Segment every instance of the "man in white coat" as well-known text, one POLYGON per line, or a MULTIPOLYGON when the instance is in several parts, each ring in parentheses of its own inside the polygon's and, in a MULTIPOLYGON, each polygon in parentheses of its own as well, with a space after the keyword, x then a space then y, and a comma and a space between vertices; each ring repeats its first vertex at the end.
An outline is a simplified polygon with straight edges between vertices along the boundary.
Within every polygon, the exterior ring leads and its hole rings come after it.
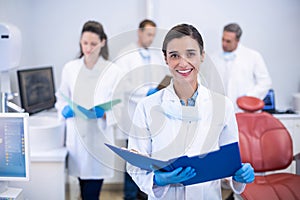
POLYGON ((242 30, 239 25, 235 23, 232 23, 225 26, 223 30, 222 43, 223 52, 219 53, 215 53, 212 57, 212 59, 221 78, 223 83, 224 89, 225 94, 231 99, 235 106, 235 110, 239 112, 239 110, 236 104, 236 99, 241 96, 247 95, 248 96, 253 96, 262 99, 266 96, 269 89, 271 89, 271 84, 272 84, 270 76, 263 58, 260 53, 252 49, 246 47, 240 44, 240 39, 242 34, 242 30))
MULTIPOLYGON (((138 102, 147 96, 149 90, 157 86, 159 82, 163 79, 166 74, 168 74, 168 70, 165 64, 160 50, 151 46, 156 34, 156 24, 152 20, 146 19, 141 21, 137 32, 138 36, 138 41, 129 45, 120 52, 116 60, 117 67, 120 67, 123 75, 121 82, 122 88, 122 92, 124 97, 123 102, 123 111, 120 119, 117 139, 127 139, 129 130, 132 122, 133 113, 138 102)), ((146 196, 138 190, 138 188, 129 175, 125 172, 124 195, 124 200, 135 200, 138 194, 140 196, 146 196)))
MULTIPOLYGON (((263 100, 267 94, 272 84, 270 76, 264 60, 260 53, 252 49, 248 48, 244 46, 240 43, 240 39, 242 34, 242 29, 237 23, 231 23, 223 27, 222 44, 222 52, 217 52, 212 55, 212 60, 215 65, 218 75, 214 77, 220 77, 223 85, 224 93, 226 95, 230 98, 234 105, 235 112, 239 112, 243 111, 239 109, 236 102, 237 98, 243 96, 253 96, 259 98, 263 100)), ((229 188, 224 180, 222 182, 222 187, 229 188)), ((211 76, 213 74, 208 74, 211 76)), ((212 82, 214 80, 209 80, 212 82)))

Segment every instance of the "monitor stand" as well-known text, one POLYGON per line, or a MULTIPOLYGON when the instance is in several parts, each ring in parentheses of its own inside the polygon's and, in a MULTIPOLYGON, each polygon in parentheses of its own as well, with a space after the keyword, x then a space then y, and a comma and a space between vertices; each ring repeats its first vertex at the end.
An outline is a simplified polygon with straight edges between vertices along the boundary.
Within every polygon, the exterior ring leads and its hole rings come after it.
POLYGON ((8 187, 8 182, 6 181, 0 181, 0 199, 18 200, 23 200, 23 198, 22 189, 18 188, 14 188, 8 187))

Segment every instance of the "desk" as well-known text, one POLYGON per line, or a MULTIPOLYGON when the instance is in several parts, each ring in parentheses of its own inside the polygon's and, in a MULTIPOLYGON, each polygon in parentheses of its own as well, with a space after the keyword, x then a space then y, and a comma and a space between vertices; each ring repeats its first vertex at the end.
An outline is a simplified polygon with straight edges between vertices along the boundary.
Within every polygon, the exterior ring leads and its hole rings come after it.
MULTIPOLYGON (((280 120, 282 122, 289 132, 291 136, 293 143, 293 154, 295 155, 298 153, 300 153, 300 114, 274 114, 273 116, 280 120)), ((295 173, 296 171, 295 165, 295 161, 293 161, 291 165, 285 170, 284 171, 295 173)))
POLYGON ((49 151, 31 152, 30 159, 31 157, 30 168, 30 180, 27 182, 9 182, 9 186, 12 187, 23 188, 23 193, 24 199, 35 200, 35 199, 52 200, 65 200, 65 164, 67 152, 66 148, 60 148, 52 150, 49 151))
POLYGON ((23 200, 24 198, 23 199, 23 194, 22 189, 18 188, 13 188, 9 187, 8 189, 7 187, 7 190, 1 193, 0 194, 0 199, 11 200, 23 200))

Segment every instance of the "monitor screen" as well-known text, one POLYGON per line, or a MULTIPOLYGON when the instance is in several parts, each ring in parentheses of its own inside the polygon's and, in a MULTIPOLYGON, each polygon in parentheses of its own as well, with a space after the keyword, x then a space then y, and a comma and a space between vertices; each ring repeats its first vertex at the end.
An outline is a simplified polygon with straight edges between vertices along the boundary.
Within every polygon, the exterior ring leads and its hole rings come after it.
POLYGON ((0 113, 0 181, 10 181, 29 180, 29 161, 28 126, 28 113, 0 113))
POLYGON ((43 67, 39 68, 35 68, 22 70, 17 70, 18 77, 18 81, 20 93, 21 106, 30 114, 36 113, 48 109, 53 108, 56 100, 55 95, 55 90, 52 67, 43 67))

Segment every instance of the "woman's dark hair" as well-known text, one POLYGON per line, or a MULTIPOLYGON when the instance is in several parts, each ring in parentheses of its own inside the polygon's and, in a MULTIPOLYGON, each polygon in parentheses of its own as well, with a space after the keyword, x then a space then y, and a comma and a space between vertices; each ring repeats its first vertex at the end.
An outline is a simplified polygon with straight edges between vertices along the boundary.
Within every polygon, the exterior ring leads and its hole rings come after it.
MULTIPOLYGON (((106 60, 108 60, 109 56, 108 48, 107 43, 107 36, 104 31, 103 27, 99 22, 93 21, 87 21, 84 25, 81 32, 81 36, 82 36, 84 32, 90 32, 94 33, 98 35, 101 42, 104 38, 105 40, 105 44, 101 49, 99 56, 102 55, 102 57, 106 60)), ((79 57, 80 59, 83 55, 82 49, 80 44, 80 53, 79 57)))
POLYGON ((166 58, 166 51, 168 43, 172 40, 176 38, 181 38, 185 36, 189 36, 197 41, 200 49, 200 51, 201 55, 204 49, 204 45, 203 40, 201 35, 195 27, 191 25, 187 24, 179 24, 181 25, 174 26, 167 34, 164 39, 162 49, 164 55, 166 58))

